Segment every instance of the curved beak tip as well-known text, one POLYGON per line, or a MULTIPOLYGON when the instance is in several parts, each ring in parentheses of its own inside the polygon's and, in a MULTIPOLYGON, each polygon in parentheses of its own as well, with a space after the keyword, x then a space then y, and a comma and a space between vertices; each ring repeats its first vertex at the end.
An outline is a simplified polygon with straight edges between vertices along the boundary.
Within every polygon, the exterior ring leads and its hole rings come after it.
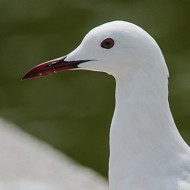
POLYGON ((24 80, 32 78, 36 78, 48 75, 54 73, 62 71, 67 70, 78 68, 78 65, 81 63, 87 62, 91 60, 87 60, 69 61, 65 61, 66 57, 61 57, 63 58, 60 58, 45 62, 36 66, 27 72, 22 78, 22 80, 24 80))

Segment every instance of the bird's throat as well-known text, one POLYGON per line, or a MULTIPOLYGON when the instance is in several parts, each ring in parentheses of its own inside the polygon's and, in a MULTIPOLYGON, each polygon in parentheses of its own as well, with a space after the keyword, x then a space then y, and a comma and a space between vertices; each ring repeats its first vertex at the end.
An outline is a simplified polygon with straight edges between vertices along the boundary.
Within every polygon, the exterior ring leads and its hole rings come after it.
POLYGON ((116 106, 110 132, 110 155, 109 172, 110 190, 124 190, 128 189, 133 190, 151 190, 164 189, 165 182, 158 184, 151 180, 152 185, 148 182, 150 178, 155 179, 159 176, 163 177, 162 171, 164 170, 168 172, 171 169, 169 164, 165 164, 170 157, 174 156, 173 154, 171 145, 176 146, 175 139, 179 139, 180 136, 174 123, 170 110, 168 100, 168 83, 166 75, 156 77, 153 72, 148 73, 140 70, 131 76, 116 78, 116 106), (166 143, 169 141, 175 141, 172 143, 166 143))

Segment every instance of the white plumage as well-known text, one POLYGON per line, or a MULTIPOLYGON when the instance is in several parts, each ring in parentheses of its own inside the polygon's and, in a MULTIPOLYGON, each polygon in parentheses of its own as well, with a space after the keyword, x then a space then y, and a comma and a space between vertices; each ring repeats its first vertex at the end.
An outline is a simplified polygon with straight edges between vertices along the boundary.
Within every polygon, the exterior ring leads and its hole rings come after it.
POLYGON ((114 115, 111 126, 110 139, 109 185, 111 190, 190 190, 190 149, 180 135, 176 127, 169 107, 168 98, 168 70, 164 58, 160 49, 156 42, 149 34, 139 27, 133 24, 122 21, 114 21, 95 28, 87 34, 80 45, 72 52, 65 57, 44 63, 34 68, 25 75, 24 79, 46 75, 53 72, 70 69, 81 69, 105 72, 113 76, 116 81, 116 105, 114 115))

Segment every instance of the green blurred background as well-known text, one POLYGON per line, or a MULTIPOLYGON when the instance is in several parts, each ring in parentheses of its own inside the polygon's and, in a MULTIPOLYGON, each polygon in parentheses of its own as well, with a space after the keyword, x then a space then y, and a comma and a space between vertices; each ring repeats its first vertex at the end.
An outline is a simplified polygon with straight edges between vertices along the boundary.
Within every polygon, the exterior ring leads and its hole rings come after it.
POLYGON ((80 42, 85 34, 92 28, 96 26, 109 21, 118 19, 130 21, 139 25, 149 32, 158 42, 165 56, 170 72, 170 99, 171 107, 177 126, 185 139, 190 145, 190 32, 190 1, 188 0, 115 0, 83 0, 79 1, 69 0, 0 0, 0 88, 0 116, 12 121, 25 131, 47 142, 56 148, 64 152, 79 162, 96 170, 106 176, 107 174, 109 151, 108 140, 109 142, 109 128, 114 108, 114 93, 115 83, 113 78, 103 73, 98 73, 86 71, 69 71, 42 78, 25 81, 21 81, 22 75, 30 68, 44 61, 65 55, 75 48, 80 42))

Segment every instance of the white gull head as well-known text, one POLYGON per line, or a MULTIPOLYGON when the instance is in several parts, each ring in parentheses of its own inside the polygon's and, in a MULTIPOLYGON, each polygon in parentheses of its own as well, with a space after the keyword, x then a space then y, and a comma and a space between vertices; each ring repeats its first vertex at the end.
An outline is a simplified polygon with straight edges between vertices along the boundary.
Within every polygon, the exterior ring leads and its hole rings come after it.
MULTIPOLYGON (((158 63, 153 61, 160 57, 162 58, 160 49, 154 39, 145 31, 141 28, 131 23, 122 21, 116 21, 104 24, 93 29, 87 34, 80 45, 72 52, 67 56, 66 61, 81 60, 92 60, 89 62, 81 63, 78 68, 89 70, 105 72, 114 76, 125 74, 129 72, 134 71, 141 67, 151 68, 153 64, 158 63)), ((159 64, 155 67, 162 68, 168 76, 166 64, 159 64)))
POLYGON ((81 69, 105 72, 114 76, 116 80, 116 105, 110 131, 110 151, 109 174, 110 190, 190 190, 190 150, 188 146, 181 137, 176 127, 169 107, 168 98, 168 70, 162 53, 159 47, 153 38, 141 28, 131 23, 120 21, 115 21, 107 23, 93 29, 86 35, 82 42, 74 51, 63 57, 43 63, 35 67, 25 74, 24 79, 38 77, 50 74, 56 72, 71 69, 81 69))

